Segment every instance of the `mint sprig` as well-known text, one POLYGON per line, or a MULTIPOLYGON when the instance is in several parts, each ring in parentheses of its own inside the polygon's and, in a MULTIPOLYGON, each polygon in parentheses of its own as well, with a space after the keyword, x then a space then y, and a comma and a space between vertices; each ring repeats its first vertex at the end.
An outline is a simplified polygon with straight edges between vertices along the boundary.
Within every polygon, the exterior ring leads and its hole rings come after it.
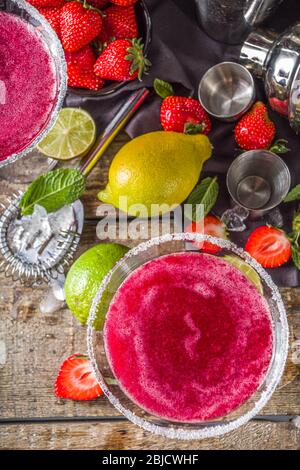
POLYGON ((85 178, 78 169, 58 169, 41 175, 31 183, 21 199, 19 205, 22 215, 29 215, 33 213, 34 207, 37 204, 44 207, 48 213, 55 212, 64 206, 72 203, 81 197, 85 189, 85 178))
POLYGON ((207 177, 201 181, 199 185, 197 185, 188 198, 187 203, 192 205, 192 212, 191 217, 193 221, 198 221, 197 212, 197 205, 203 204, 204 208, 204 217, 211 211, 215 204, 217 200, 219 192, 219 185, 216 177, 207 177))

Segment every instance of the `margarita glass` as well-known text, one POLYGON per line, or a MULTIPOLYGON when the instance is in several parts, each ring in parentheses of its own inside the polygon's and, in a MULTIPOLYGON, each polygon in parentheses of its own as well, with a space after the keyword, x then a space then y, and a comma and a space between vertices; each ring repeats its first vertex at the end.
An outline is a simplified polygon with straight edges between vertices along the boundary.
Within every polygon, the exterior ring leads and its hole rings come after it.
MULTIPOLYGON (((100 385, 112 404, 132 422, 151 432, 170 438, 185 439, 198 439, 220 435, 235 429, 244 424, 256 415, 268 401, 278 384, 284 369, 288 350, 288 326, 284 306, 277 288, 265 270, 245 252, 227 240, 216 239, 206 235, 181 233, 179 234, 169 234, 148 241, 130 250, 104 279, 94 300, 88 320, 88 350, 93 369, 100 385), (257 272, 263 291, 263 295, 256 293, 252 295, 261 297, 262 304, 266 307, 269 313, 270 332, 272 337, 270 355, 266 369, 249 396, 242 400, 238 406, 232 407, 228 412, 224 406, 224 415, 220 414, 221 407, 216 415, 208 419, 209 413, 206 417, 190 420, 188 415, 180 416, 166 417, 163 408, 161 413, 142 405, 132 394, 128 393, 128 389, 120 373, 114 374, 112 369, 117 370, 116 364, 112 367, 112 348, 118 348, 120 343, 114 345, 107 336, 113 308, 121 305, 120 286, 125 287, 127 281, 134 277, 140 267, 141 273, 145 265, 155 260, 162 259, 175 254, 190 254, 193 250, 198 252, 190 242, 200 243, 204 241, 209 241, 218 246, 221 250, 215 259, 210 255, 201 255, 222 264, 218 259, 226 255, 238 257, 257 272), (94 331, 93 324, 96 314, 100 309, 108 314, 104 329, 105 333, 94 331), (114 299, 118 300, 114 306, 114 299)), ((170 351, 169 332, 165 335, 165 342, 163 332, 157 331, 162 344, 166 344, 167 357, 171 357, 170 351)), ((185 380, 184 366, 181 378, 178 374, 178 382, 185 380)), ((243 274, 239 273, 246 283, 250 283, 243 274)), ((249 334, 253 331, 250 326, 249 334)), ((199 282, 203 281, 200 275, 199 282)), ((119 353, 122 354, 122 346, 119 353)))
POLYGON ((2 61, 0 59, 0 111, 2 127, 0 133, 0 167, 13 162, 29 153, 48 132, 55 122, 65 96, 67 84, 66 66, 64 57, 64 53, 59 40, 47 21, 30 4, 22 0, 6 0, 0 4, 0 54, 2 61))

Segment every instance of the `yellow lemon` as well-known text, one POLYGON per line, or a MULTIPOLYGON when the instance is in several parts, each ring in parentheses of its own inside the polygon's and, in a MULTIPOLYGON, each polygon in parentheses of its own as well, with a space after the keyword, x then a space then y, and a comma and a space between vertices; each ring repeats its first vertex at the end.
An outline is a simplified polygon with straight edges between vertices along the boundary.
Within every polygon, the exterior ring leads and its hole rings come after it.
POLYGON ((98 196, 102 202, 109 203, 133 216, 154 216, 165 213, 182 203, 189 195, 198 181, 204 162, 212 155, 212 146, 208 138, 204 135, 189 135, 172 132, 159 132, 145 134, 130 141, 114 156, 109 172, 109 181, 105 189, 101 191, 98 196))

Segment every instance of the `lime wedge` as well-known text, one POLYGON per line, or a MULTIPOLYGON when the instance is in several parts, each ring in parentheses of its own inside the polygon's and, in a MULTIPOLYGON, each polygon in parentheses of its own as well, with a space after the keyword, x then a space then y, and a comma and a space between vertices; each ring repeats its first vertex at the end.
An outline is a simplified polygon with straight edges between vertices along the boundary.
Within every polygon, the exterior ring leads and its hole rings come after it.
POLYGON ((255 286, 259 292, 263 295, 263 288, 258 273, 249 265, 244 261, 238 257, 234 256, 227 255, 222 258, 234 266, 242 272, 255 286))
POLYGON ((77 108, 63 108, 60 112, 54 126, 42 141, 38 145, 39 151, 48 157, 59 160, 69 160, 78 157, 84 156, 92 146, 95 141, 96 135, 96 128, 95 123, 91 116, 84 110, 77 108))

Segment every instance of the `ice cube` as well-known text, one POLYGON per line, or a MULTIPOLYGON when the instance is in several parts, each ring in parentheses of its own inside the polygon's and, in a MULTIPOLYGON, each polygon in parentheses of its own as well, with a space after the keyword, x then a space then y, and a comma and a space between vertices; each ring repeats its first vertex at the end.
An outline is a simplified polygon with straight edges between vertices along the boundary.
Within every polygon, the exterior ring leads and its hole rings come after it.
POLYGON ((64 274, 58 274, 57 278, 50 281, 50 286, 52 287, 53 293, 53 294, 57 300, 64 301, 65 299, 65 294, 64 289, 65 279, 66 279, 64 274))
POLYGON ((242 231, 246 230, 246 226, 244 222, 247 218, 249 214, 249 211, 239 206, 235 206, 234 208, 226 210, 222 215, 221 218, 222 222, 227 226, 228 231, 235 232, 242 232, 242 231))
POLYGON ((25 216, 20 219, 14 220, 10 225, 8 231, 8 235, 11 249, 27 262, 32 263, 36 263, 39 257, 40 252, 45 244, 51 237, 51 228, 48 219, 46 210, 42 206, 36 205, 33 214, 29 216, 25 216))
POLYGON ((65 302, 66 301, 57 299, 57 298, 54 294, 53 288, 51 287, 50 287, 40 304, 40 310, 42 314, 51 314, 56 312, 60 310, 65 307, 65 302))
POLYGON ((282 213, 280 212, 279 208, 275 208, 264 215, 264 219, 266 223, 266 224, 270 225, 274 227, 282 228, 284 224, 283 217, 282 213))
POLYGON ((300 416, 295 416, 292 420, 292 422, 296 428, 300 429, 300 416))
POLYGON ((238 215, 240 219, 244 221, 245 220, 248 218, 249 214, 249 210, 241 206, 237 205, 235 205, 231 210, 237 215, 238 215))
POLYGON ((8 238, 10 247, 14 253, 17 253, 19 257, 29 264, 34 264, 46 262, 51 264, 52 260, 59 256, 61 249, 61 242, 62 232, 67 232, 70 230, 76 230, 76 219, 74 211, 71 205, 66 206, 56 212, 48 214, 45 208, 35 204, 33 215, 25 216, 15 220, 10 225, 8 231, 8 238))
MULTIPOLYGON (((73 225, 75 221, 74 212, 72 205, 68 205, 53 213, 49 213, 49 222, 52 232, 56 233, 57 234, 63 231, 67 231, 72 228, 72 224, 73 225)), ((73 229, 75 228, 74 226, 73 229)))

